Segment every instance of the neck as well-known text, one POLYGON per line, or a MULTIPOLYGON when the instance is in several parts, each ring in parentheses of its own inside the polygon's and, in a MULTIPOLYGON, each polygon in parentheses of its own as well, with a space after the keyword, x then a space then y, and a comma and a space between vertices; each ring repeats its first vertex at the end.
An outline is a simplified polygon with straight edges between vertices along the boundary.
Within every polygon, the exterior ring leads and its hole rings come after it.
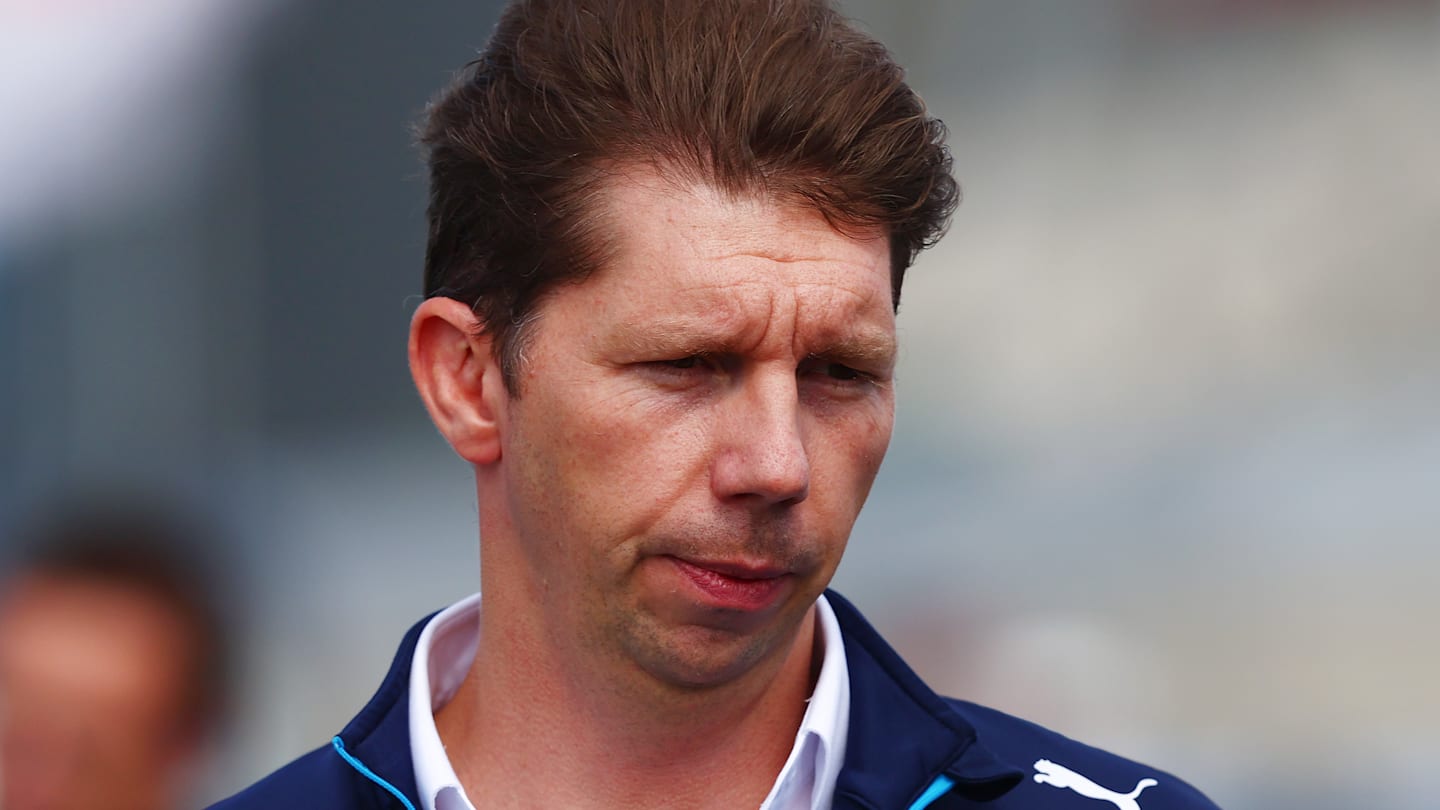
POLYGON ((457 696, 437 714, 437 726, 463 786, 476 805, 491 808, 550 806, 635 808, 656 807, 728 808, 761 805, 789 755, 811 691, 818 662, 813 607, 785 655, 761 663, 733 682, 710 688, 685 688, 659 682, 635 666, 628 671, 567 658, 556 651, 549 628, 504 604, 505 588, 482 587, 481 642, 474 662, 457 696))

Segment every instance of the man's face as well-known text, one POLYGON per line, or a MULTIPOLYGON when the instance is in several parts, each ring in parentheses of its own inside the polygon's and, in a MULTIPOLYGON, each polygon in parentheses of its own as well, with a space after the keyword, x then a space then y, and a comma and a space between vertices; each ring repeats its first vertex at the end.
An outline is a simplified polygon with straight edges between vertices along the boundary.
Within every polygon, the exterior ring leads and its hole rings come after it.
POLYGON ((507 402, 501 421, 501 463, 506 514, 528 567, 528 583, 551 628, 563 628, 560 641, 641 669, 667 683, 689 687, 723 684, 788 651, 814 600, 830 580, 884 455, 893 426, 893 376, 896 348, 887 241, 879 231, 856 238, 839 234, 814 210, 747 197, 730 197, 704 185, 677 185, 638 170, 611 183, 607 201, 616 253, 604 269, 582 283, 560 287, 543 301, 521 372, 518 397, 507 402))

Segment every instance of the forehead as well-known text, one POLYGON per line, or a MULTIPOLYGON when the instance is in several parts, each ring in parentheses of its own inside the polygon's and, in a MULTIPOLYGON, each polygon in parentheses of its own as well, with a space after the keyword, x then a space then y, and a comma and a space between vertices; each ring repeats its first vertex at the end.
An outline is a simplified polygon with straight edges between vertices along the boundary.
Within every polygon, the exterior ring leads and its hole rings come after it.
POLYGON ((888 237, 882 228, 857 229, 842 234, 815 209, 798 202, 745 192, 732 193, 678 174, 663 174, 653 167, 633 166, 615 172, 605 187, 600 207, 609 238, 608 260, 598 275, 621 294, 609 303, 653 303, 655 298, 668 292, 682 292, 702 306, 720 306, 713 314, 722 316, 724 303, 739 296, 784 288, 852 310, 886 309, 892 315, 888 237))
POLYGON ((701 258, 760 252, 779 261, 801 261, 814 256, 815 251, 840 252, 838 258, 871 262, 876 247, 889 245, 882 227, 850 229, 845 235, 836 230, 817 209, 798 199, 787 199, 761 192, 725 190, 694 176, 694 172, 674 171, 646 164, 629 164, 612 172, 602 194, 602 208, 620 241, 616 247, 622 251, 671 250, 701 258))

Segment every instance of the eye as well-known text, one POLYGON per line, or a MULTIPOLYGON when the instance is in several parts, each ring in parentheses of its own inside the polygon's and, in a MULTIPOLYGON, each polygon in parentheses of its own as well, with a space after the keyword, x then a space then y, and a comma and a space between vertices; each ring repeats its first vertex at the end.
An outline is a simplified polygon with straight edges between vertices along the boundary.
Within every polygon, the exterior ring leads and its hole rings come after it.
POLYGON ((685 357, 661 362, 660 364, 678 370, 687 370, 696 368, 702 365, 706 361, 701 355, 691 355, 685 357))
POLYGON ((666 359, 647 361, 638 364, 638 368, 664 385, 687 387, 698 384, 702 380, 709 379, 720 369, 719 362, 715 357, 705 353, 697 353, 666 359))
POLYGON ((822 357, 812 357, 799 368, 800 375, 828 384, 848 386, 874 382, 877 378, 872 374, 841 362, 826 359, 822 357))
POLYGON ((839 363, 829 363, 824 365, 823 370, 830 379, 847 382, 860 380, 866 377, 866 375, 855 369, 839 363))

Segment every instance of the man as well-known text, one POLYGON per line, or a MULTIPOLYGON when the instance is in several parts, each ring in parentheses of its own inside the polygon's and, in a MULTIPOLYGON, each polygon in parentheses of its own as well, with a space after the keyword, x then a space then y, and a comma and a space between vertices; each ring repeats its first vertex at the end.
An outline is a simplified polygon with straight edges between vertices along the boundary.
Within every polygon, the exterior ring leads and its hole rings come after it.
POLYGON ((817 0, 537 0, 510 5, 483 54, 433 106, 423 133, 432 172, 425 300, 413 317, 409 344, 412 375, 436 427, 475 471, 481 533, 481 593, 419 624, 406 639, 379 694, 328 748, 315 751, 220 808, 863 808, 1032 807, 1213 808, 1184 782, 990 710, 936 697, 842 598, 825 592, 886 449, 893 424, 896 308, 905 268, 941 232, 958 196, 938 122, 928 117, 886 52, 817 0))
POLYGON ((202 754, 215 726, 222 692, 224 643, 218 614, 195 569, 179 555, 187 530, 171 517, 127 507, 74 504, 67 515, 38 529, 33 557, 7 579, 0 591, 0 806, 8 810, 164 810, 191 807, 202 754))

